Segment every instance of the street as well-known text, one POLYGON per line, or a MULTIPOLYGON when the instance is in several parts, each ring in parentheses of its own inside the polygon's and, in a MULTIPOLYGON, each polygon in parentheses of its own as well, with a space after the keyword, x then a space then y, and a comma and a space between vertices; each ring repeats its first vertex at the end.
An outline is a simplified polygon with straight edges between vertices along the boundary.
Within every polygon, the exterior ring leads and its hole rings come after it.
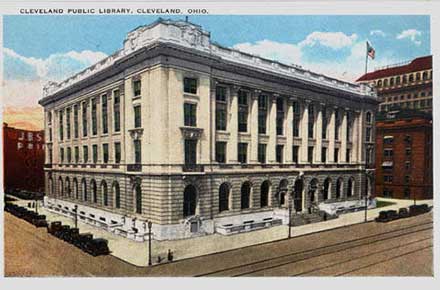
POLYGON ((166 263, 150 267, 141 267, 130 264, 112 256, 93 257, 70 245, 46 233, 46 229, 39 229, 5 212, 5 276, 12 276, 345 276, 433 276, 433 260, 432 237, 433 230, 432 213, 391 222, 386 224, 371 222, 353 225, 292 238, 188 259, 184 259, 171 263, 166 263))

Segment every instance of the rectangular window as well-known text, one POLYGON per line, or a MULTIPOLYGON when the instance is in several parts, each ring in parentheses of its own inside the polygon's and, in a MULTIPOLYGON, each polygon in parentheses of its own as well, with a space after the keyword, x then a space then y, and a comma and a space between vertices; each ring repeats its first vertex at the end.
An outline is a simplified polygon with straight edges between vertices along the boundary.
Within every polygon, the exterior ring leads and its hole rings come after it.
POLYGON ((388 183, 392 183, 393 181, 393 176, 391 175, 384 175, 383 178, 384 178, 384 182, 388 183))
POLYGON ((321 161, 322 163, 326 163, 327 157, 327 149, 326 147, 322 147, 321 152, 321 161))
POLYGON ((88 146, 84 145, 83 148, 83 163, 88 163, 88 146))
POLYGON ((406 170, 410 170, 411 168, 411 162, 410 161, 406 161, 405 164, 405 168, 406 170))
POLYGON ((247 143, 238 143, 238 161, 241 163, 247 163, 247 143))
POLYGON ((184 78, 184 92, 187 93, 193 94, 197 94, 197 79, 193 78, 184 78))
POLYGON ((120 163, 121 159, 121 143, 119 142, 115 142, 114 145, 115 159, 115 163, 120 163))
POLYGON ((92 145, 92 151, 93 157, 92 155, 93 161, 93 163, 97 163, 98 159, 98 147, 95 143, 95 145, 92 145))
POLYGON ((366 151, 366 163, 369 164, 371 163, 372 159, 372 149, 370 148, 369 147, 366 151))
POLYGON ((239 90, 238 93, 238 131, 241 132, 247 132, 248 114, 249 110, 248 103, 248 96, 246 91, 239 90))
POLYGON ((109 146, 106 142, 105 144, 102 144, 103 154, 103 161, 104 163, 108 163, 109 157, 109 146))
POLYGON ((87 113, 87 104, 88 103, 84 102, 82 104, 82 121, 83 137, 86 137, 88 134, 88 126, 87 122, 88 118, 87 113))
POLYGON ((384 157, 392 157, 393 155, 393 149, 384 149, 384 157))
POLYGON ((371 127, 367 127, 366 130, 366 142, 371 142, 371 132, 372 128, 371 127))
POLYGON ((141 164, 142 160, 141 155, 141 141, 139 140, 134 140, 134 151, 135 163, 137 164, 141 164))
POLYGON ((136 97, 141 95, 141 80, 139 79, 133 81, 133 95, 136 97))
POLYGON ((346 149, 346 162, 350 162, 351 149, 350 151, 350 149, 346 149))
POLYGON ((340 115, 338 110, 335 110, 335 140, 339 140, 339 133, 340 119, 340 115))
POLYGON ((134 126, 135 128, 139 128, 142 127, 141 120, 141 106, 135 106, 134 109, 134 126))
POLYGON ((71 135, 71 119, 70 121, 71 115, 71 108, 67 108, 66 111, 66 139, 70 139, 71 135))
POLYGON ((295 137, 299 137, 299 129, 301 114, 300 109, 300 105, 298 102, 294 102, 293 105, 294 112, 293 119, 293 136, 295 137))
POLYGON ((226 161, 226 142, 216 142, 215 150, 216 162, 221 163, 225 163, 226 161))
POLYGON ((292 159, 294 163, 298 163, 299 150, 299 146, 295 145, 292 148, 292 159))
POLYGON ((49 128, 49 141, 52 142, 52 128, 49 128))
POLYGON ((327 109, 323 108, 322 113, 322 139, 327 139, 327 119, 326 110, 327 109))
POLYGON ((63 111, 60 110, 59 113, 59 139, 62 141, 64 138, 63 125, 64 127, 63 120, 63 111))
POLYGON ((196 104, 189 103, 185 103, 184 106, 184 124, 185 126, 189 126, 196 127, 197 125, 196 118, 196 114, 197 108, 196 104))
POLYGON ((79 147, 77 146, 74 147, 75 163, 79 163, 79 147))
POLYGON ((67 163, 71 163, 72 159, 71 158, 72 156, 71 151, 71 147, 68 147, 67 150, 67 163))
POLYGON ((119 132, 120 130, 120 92, 119 90, 115 90, 113 93, 114 99, 113 105, 114 117, 114 130, 115 132, 119 132))
POLYGON ((283 163, 283 156, 284 146, 282 145, 276 145, 276 162, 279 163, 283 163))
POLYGON ((392 136, 385 136, 383 139, 384 146, 385 145, 392 145, 393 143, 394 137, 392 136))
POLYGON ((276 129, 277 135, 281 136, 284 135, 284 114, 285 116, 284 107, 284 101, 282 98, 278 98, 276 104, 277 113, 276 118, 276 129))
POLYGON ((103 134, 107 134, 108 132, 108 99, 106 93, 104 96, 103 94, 101 98, 102 102, 101 110, 102 118, 102 132, 103 134))
POLYGON ((411 148, 406 148, 405 152, 406 156, 410 156, 411 154, 411 148))
POLYGON ((191 166, 196 164, 197 162, 197 140, 187 139, 185 141, 185 164, 191 166))
POLYGON ((314 138, 314 126, 315 116, 314 107, 311 103, 309 106, 308 113, 308 138, 314 138))
POLYGON ((51 148, 49 148, 49 164, 52 164, 53 162, 53 149, 51 148))
POLYGON ((308 146, 308 161, 309 163, 313 163, 314 147, 312 146, 308 146))
POLYGON ((78 138, 79 134, 79 122, 78 118, 79 112, 78 105, 74 105, 74 138, 78 138))
POLYGON ((60 148, 60 163, 64 163, 64 148, 60 148))
POLYGON ((266 144, 258 144, 258 161, 261 163, 266 163, 266 144))
POLYGON ((227 122, 227 92, 226 88, 221 86, 217 86, 216 89, 216 130, 220 130, 224 131, 226 130, 227 122))
POLYGON ((339 148, 335 148, 334 151, 334 161, 335 163, 339 162, 339 148))
POLYGON ((263 95, 260 95, 258 98, 258 133, 261 134, 266 134, 267 118, 267 96, 263 95))
POLYGON ((96 98, 93 98, 92 101, 92 109, 91 107, 92 113, 92 135, 97 135, 97 102, 96 98))

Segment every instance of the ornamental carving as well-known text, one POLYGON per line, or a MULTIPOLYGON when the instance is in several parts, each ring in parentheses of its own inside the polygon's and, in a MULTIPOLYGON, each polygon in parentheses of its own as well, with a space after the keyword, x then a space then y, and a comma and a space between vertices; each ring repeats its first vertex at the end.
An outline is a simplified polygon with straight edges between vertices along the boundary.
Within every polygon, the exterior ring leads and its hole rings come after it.
POLYGON ((143 129, 141 128, 135 128, 137 129, 133 129, 129 130, 130 135, 132 139, 137 140, 141 139, 141 138, 143 134, 143 129))
POLYGON ((181 127, 180 130, 181 128, 182 135, 184 139, 194 139, 196 140, 201 139, 203 133, 203 129, 202 128, 188 127, 181 127))

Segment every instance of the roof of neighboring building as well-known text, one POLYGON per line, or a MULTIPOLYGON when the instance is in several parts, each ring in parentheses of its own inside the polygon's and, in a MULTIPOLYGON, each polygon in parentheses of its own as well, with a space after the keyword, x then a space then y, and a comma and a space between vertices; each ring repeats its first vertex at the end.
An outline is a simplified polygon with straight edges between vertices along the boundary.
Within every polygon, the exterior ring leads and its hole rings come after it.
POLYGON ((427 56, 419 57, 408 63, 408 64, 381 69, 365 74, 358 79, 357 78, 357 82, 362 81, 366 81, 371 80, 397 75, 424 70, 431 69, 432 67, 432 55, 427 56))
POLYGON ((397 110, 389 112, 377 112, 376 117, 376 121, 379 122, 384 122, 402 120, 414 120, 419 119, 428 120, 432 120, 432 116, 428 113, 419 110, 409 109, 399 109, 401 110, 397 110))

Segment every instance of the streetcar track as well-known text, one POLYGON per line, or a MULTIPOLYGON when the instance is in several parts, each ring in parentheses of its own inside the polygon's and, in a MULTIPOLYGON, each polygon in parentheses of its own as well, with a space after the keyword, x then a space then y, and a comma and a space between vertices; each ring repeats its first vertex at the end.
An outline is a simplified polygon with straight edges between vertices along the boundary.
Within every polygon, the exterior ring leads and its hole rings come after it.
MULTIPOLYGON (((395 246, 384 249, 359 256, 358 256, 341 261, 321 267, 316 268, 291 275, 291 277, 304 275, 330 268, 336 266, 342 265, 349 262, 362 259, 363 258, 374 255, 386 252, 390 250, 395 249, 406 247, 410 245, 422 242, 428 240, 432 239, 432 235, 431 237, 421 239, 404 244, 403 245, 395 246)), ((324 256, 326 255, 321 255, 324 256)))
MULTIPOLYGON (((231 267, 226 268, 201 274, 195 275, 195 277, 199 277, 204 276, 213 275, 245 267, 261 264, 267 262, 274 261, 274 260, 288 257, 298 255, 310 253, 318 250, 322 250, 328 248, 335 247, 350 243, 354 243, 360 241, 370 239, 378 236, 382 236, 386 234, 391 234, 397 232, 403 231, 417 227, 420 227, 426 225, 432 225, 433 221, 416 224, 398 229, 393 230, 358 238, 340 242, 329 245, 326 245, 311 249, 303 250, 304 251, 293 252, 273 257, 264 259, 231 267)), ((432 229, 432 226, 431 227, 425 228, 421 230, 409 232, 409 234, 416 232, 425 230, 432 229)), ((398 237, 398 235, 393 237, 398 237)))
POLYGON ((416 253, 417 252, 427 249, 431 248, 434 246, 432 245, 428 245, 430 246, 423 247, 406 253, 394 256, 384 260, 377 262, 371 263, 367 265, 348 271, 335 275, 334 276, 336 277, 344 275, 355 272, 359 270, 371 267, 376 265, 394 260, 401 257, 416 253))

